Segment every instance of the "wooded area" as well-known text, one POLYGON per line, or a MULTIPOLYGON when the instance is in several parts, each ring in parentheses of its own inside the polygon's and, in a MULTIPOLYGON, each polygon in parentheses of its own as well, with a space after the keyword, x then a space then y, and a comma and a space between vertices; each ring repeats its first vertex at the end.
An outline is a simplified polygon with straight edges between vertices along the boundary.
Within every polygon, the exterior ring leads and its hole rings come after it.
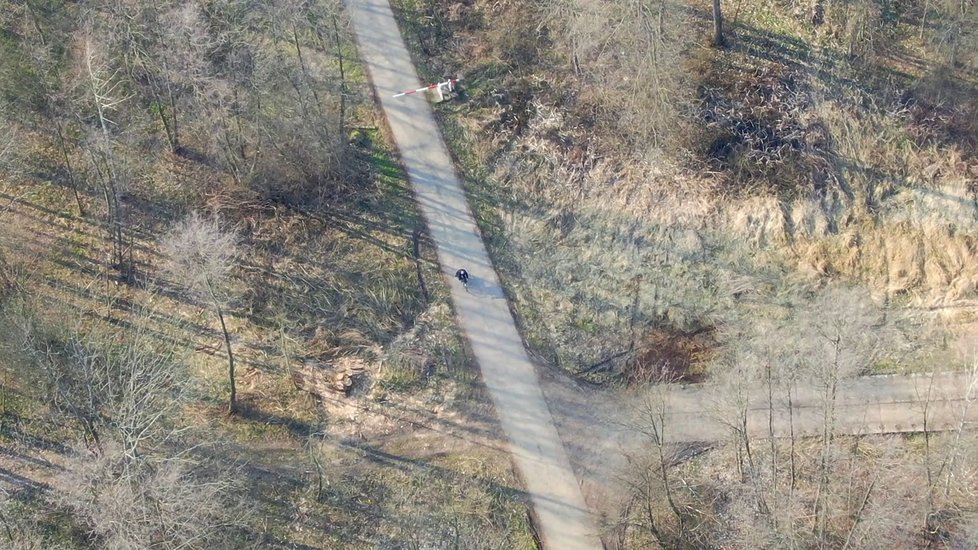
MULTIPOLYGON (((531 537, 520 497, 507 489, 511 472, 495 450, 475 450, 464 464, 429 449, 460 445, 426 410, 472 384, 421 222, 374 107, 341 4, 331 0, 110 2, 0 1, 0 410, 0 526, 0 546, 7 548, 214 548, 332 546, 399 540, 426 546, 474 532, 502 547, 531 537), (432 428, 417 447, 386 438, 393 416, 432 428), (310 364, 309 381, 325 378, 328 366, 348 359, 363 365, 324 385, 304 384, 295 375, 310 364), (393 470, 383 457, 399 457, 404 465, 393 470)), ((450 408, 460 418, 483 405, 477 400, 450 408)))
MULTIPOLYGON (((859 375, 974 368, 978 264, 978 7, 964 0, 610 0, 482 1, 403 0, 394 3, 421 70, 435 81, 464 71, 462 99, 436 108, 527 344, 537 360, 561 370, 587 398, 622 412, 627 397, 649 392, 625 446, 582 469, 615 468, 588 480, 615 494, 597 505, 605 542, 620 548, 968 548, 978 546, 977 441, 963 421, 939 434, 927 423, 930 391, 923 376, 915 402, 925 422, 913 435, 854 436, 838 430, 839 390, 859 375), (699 445, 669 444, 663 404, 674 383, 707 380, 718 389, 713 413, 729 425, 729 440, 699 445), (757 437, 746 426, 752 388, 791 402, 802 383, 817 387, 818 436, 757 437)), ((498 439, 493 414, 458 333, 437 259, 371 97, 340 3, 330 0, 0 1, 0 472, 0 546, 16 548, 279 547, 531 547, 534 543, 525 500, 498 439)), ((572 417, 587 420, 587 403, 575 403, 572 417)), ((601 445, 591 425, 581 447, 601 445)))

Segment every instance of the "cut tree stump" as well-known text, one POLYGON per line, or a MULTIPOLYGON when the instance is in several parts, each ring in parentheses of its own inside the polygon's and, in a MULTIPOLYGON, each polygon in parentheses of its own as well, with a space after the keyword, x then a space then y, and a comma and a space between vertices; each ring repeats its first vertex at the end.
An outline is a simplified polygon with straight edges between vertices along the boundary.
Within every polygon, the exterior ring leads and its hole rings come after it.
POLYGON ((342 357, 328 363, 312 361, 307 361, 298 366, 292 373, 292 380, 297 388, 318 396, 335 395, 348 395, 357 380, 363 377, 367 366, 365 362, 355 357, 342 357))

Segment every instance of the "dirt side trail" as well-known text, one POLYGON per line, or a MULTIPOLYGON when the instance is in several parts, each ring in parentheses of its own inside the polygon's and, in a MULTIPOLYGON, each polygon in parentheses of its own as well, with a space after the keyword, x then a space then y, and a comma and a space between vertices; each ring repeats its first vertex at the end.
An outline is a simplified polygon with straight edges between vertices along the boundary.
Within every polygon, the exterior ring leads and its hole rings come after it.
MULTIPOLYGON (((836 390, 833 423, 836 434, 858 435, 921 432, 925 427, 929 431, 947 431, 978 426, 978 399, 978 386, 973 373, 965 371, 930 374, 870 376, 839 380, 836 390)), ((746 410, 748 432, 755 437, 766 437, 773 431, 774 437, 789 437, 792 433, 801 437, 817 437, 822 433, 826 398, 825 388, 817 385, 800 383, 793 386, 789 410, 788 395, 784 388, 774 387, 770 400, 767 388, 762 385, 748 389, 740 399, 741 407, 746 410)), ((731 398, 720 388, 706 385, 673 388, 665 392, 665 423, 674 427, 665 435, 668 442, 714 441, 731 437, 731 423, 736 415, 729 403, 731 398)))
MULTIPOLYGON (((683 385, 666 384, 640 390, 598 390, 580 387, 557 372, 549 372, 543 377, 542 385, 575 470, 585 483, 586 496, 593 509, 612 514, 626 488, 621 482, 631 469, 630 461, 648 454, 653 442, 646 435, 653 418, 665 442, 676 448, 704 448, 720 441, 732 441, 738 422, 738 413, 729 390, 714 384, 683 385)), ((835 434, 860 435, 908 433, 947 431, 978 428, 978 371, 956 371, 930 374, 867 376, 839 381, 835 398, 834 416, 831 420, 835 434)), ((767 438, 772 430, 776 437, 820 437, 826 418, 824 412, 825 388, 809 383, 799 382, 791 388, 790 407, 786 387, 774 387, 770 393, 763 384, 745 388, 738 401, 741 413, 746 412, 748 433, 755 438, 767 438)))
POLYGON ((398 91, 418 88, 420 84, 387 0, 352 0, 347 3, 362 56, 387 119, 411 183, 425 217, 443 270, 450 278, 457 267, 464 267, 472 274, 468 290, 452 285, 453 298, 460 324, 479 365, 503 429, 509 440, 509 448, 532 504, 536 527, 544 547, 563 550, 601 548, 600 538, 551 417, 535 371, 524 348, 451 161, 429 107, 422 96, 391 98, 398 91))

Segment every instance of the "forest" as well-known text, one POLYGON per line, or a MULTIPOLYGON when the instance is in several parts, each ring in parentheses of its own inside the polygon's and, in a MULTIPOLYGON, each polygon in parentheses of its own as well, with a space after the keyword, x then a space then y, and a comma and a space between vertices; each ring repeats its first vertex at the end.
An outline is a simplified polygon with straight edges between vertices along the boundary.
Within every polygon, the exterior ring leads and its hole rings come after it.
POLYGON ((370 91, 344 11, 332 1, 251 1, 77 2, 30 0, 3 3, 0 13, 0 335, 0 546, 7 548, 268 548, 439 545, 477 532, 488 547, 520 547, 532 540, 526 512, 504 452, 447 429, 457 423, 494 433, 477 374, 468 362, 424 227, 370 91))
MULTIPOLYGON (((978 6, 967 0, 394 0, 393 7, 423 80, 462 75, 462 94, 434 109, 525 342, 550 388, 551 408, 609 548, 972 548, 978 545, 978 438, 967 422, 928 427, 928 376, 937 371, 967 373, 978 398, 978 261, 978 6), (922 382, 908 406, 923 407, 919 430, 863 435, 843 428, 841 393, 866 375, 914 375, 922 382), (818 434, 768 438, 746 428, 752 390, 796 398, 802 384, 814 385, 818 434), (666 436, 686 429, 668 422, 665 405, 685 385, 716 389, 714 415, 728 420, 729 431, 719 440, 676 443, 666 436)), ((478 371, 456 322, 448 286, 369 82, 342 3, 332 0, 0 0, 0 547, 9 548, 537 548, 533 520, 478 371)))

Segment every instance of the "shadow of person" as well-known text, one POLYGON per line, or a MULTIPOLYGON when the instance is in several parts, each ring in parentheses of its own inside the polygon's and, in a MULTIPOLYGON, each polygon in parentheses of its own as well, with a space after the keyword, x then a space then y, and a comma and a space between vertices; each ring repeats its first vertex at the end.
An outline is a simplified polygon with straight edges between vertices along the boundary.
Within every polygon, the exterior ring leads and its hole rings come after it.
POLYGON ((467 287, 469 293, 479 297, 497 299, 503 299, 505 296, 501 287, 497 285, 493 285, 482 279, 474 277, 470 275, 468 280, 467 287))

